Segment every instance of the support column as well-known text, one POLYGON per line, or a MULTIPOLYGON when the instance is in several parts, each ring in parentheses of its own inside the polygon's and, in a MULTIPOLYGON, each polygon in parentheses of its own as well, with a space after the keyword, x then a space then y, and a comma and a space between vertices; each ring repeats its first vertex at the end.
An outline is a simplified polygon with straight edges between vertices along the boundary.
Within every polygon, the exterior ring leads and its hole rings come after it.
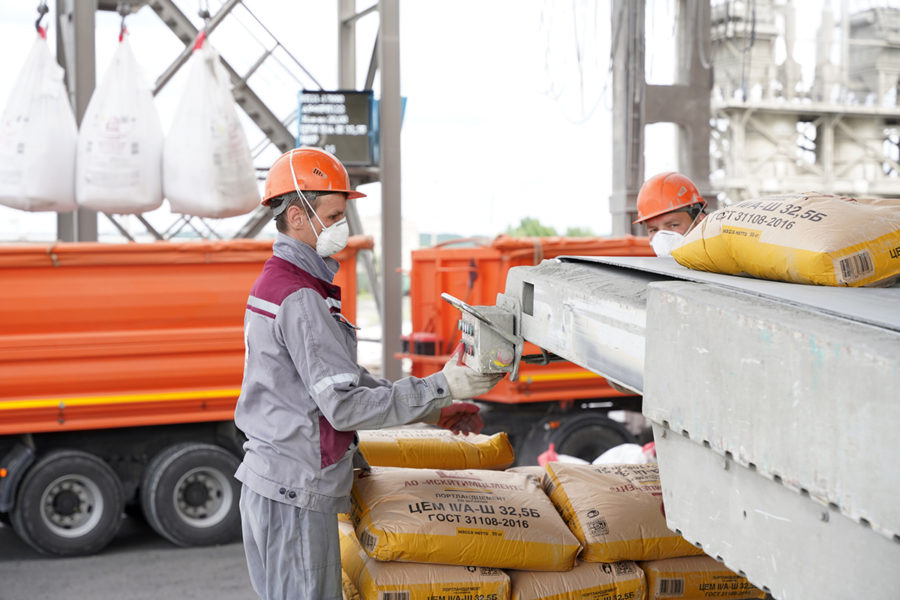
MULTIPOLYGON (((95 51, 95 15, 97 8, 97 0, 56 0, 56 24, 58 28, 57 43, 57 53, 58 61, 64 69, 66 82, 77 123, 80 125, 96 84, 95 51)), ((80 208, 70 213, 57 213, 57 238, 61 241, 96 241, 98 236, 97 229, 97 212, 80 208)))
POLYGON ((644 39, 645 35, 644 0, 615 0, 612 6, 612 37, 613 51, 616 58, 613 62, 613 153, 612 194, 610 200, 610 209, 612 216, 612 235, 639 234, 638 228, 631 224, 636 217, 636 197, 644 178, 643 167, 643 141, 644 119, 642 101, 645 89, 644 62, 644 39))
POLYGON ((401 237, 401 115, 399 29, 399 0, 379 0, 380 23, 379 32, 379 56, 381 91, 380 110, 381 138, 382 236, 382 274, 383 288, 382 351, 383 376, 391 381, 402 377, 401 362, 393 357, 401 350, 402 310, 402 278, 400 273, 402 250, 401 237))
POLYGON ((693 180, 709 203, 714 204, 709 184, 710 95, 712 86, 709 3, 704 0, 680 0, 679 4, 677 80, 676 85, 647 85, 644 72, 645 52, 645 0, 617 0, 613 3, 612 36, 615 59, 613 63, 613 190, 610 202, 613 235, 643 234, 642 228, 631 225, 636 216, 636 198, 644 179, 644 126, 651 123, 670 122, 679 124, 677 169, 693 180))

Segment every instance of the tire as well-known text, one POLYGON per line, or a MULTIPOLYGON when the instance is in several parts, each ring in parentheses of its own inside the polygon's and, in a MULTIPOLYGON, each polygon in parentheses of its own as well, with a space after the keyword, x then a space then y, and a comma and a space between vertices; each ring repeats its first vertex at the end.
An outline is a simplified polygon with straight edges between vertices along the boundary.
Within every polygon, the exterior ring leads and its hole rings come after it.
POLYGON ((545 418, 529 432, 517 449, 516 465, 529 465, 538 464, 537 459, 540 454, 548 449, 550 443, 554 444, 556 453, 577 457, 590 462, 608 449, 623 443, 635 443, 635 437, 618 422, 603 414, 590 412, 578 412, 565 415, 556 415, 545 418), (560 424, 555 428, 548 426, 552 421, 560 424))
POLYGON ((140 492, 142 510, 149 525, 162 537, 179 546, 201 546, 227 543, 239 539, 241 530, 239 507, 240 486, 233 475, 239 464, 238 458, 219 446, 190 442, 176 444, 163 449, 153 458, 145 471, 140 492))
POLYGON ((604 415, 596 414, 584 414, 575 419, 565 421, 553 437, 557 452, 578 457, 591 462, 607 450, 615 446, 626 443, 635 443, 636 439, 622 424, 604 415))
POLYGON ((81 451, 63 450, 49 453, 34 464, 26 474, 18 490, 16 503, 10 516, 13 528, 22 540, 41 553, 60 556, 73 556, 94 554, 104 548, 113 538, 121 525, 124 501, 121 483, 112 468, 96 456, 81 451))

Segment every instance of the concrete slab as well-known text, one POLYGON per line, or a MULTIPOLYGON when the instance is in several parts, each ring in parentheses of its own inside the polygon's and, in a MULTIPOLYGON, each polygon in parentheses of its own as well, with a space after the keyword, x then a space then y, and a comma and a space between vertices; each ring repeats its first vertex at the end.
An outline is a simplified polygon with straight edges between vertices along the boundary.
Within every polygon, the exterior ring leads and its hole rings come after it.
POLYGON ((697 543, 709 554, 779 600, 845 600, 849 598, 896 598, 900 583, 900 544, 878 535, 834 510, 811 501, 799 493, 704 447, 696 441, 658 425, 654 425, 665 509, 669 528, 678 531, 688 540, 697 543))
POLYGON ((650 420, 678 432, 686 432, 694 442, 708 447, 708 451, 732 457, 736 462, 838 511, 900 545, 900 437, 896 434, 900 416, 900 333, 743 293, 707 285, 674 281, 650 284, 648 290, 643 412, 650 420))

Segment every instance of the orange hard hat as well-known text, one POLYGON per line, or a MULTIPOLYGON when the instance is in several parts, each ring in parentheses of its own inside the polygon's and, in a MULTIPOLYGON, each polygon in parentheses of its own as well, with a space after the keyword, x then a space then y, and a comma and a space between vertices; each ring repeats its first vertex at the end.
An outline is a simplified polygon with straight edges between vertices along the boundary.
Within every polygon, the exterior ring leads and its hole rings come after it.
POLYGON ((645 181, 640 190, 637 199, 637 206, 638 218, 633 224, 642 223, 652 218, 671 212, 681 210, 699 203, 701 210, 705 207, 706 203, 696 186, 688 177, 676 172, 664 172, 656 175, 645 181))
POLYGON ((270 167, 266 180, 262 204, 268 206, 272 199, 296 190, 309 191, 346 193, 348 199, 365 197, 365 194, 352 189, 347 171, 343 165, 336 157, 324 150, 312 147, 301 147, 289 151, 280 156, 270 167))

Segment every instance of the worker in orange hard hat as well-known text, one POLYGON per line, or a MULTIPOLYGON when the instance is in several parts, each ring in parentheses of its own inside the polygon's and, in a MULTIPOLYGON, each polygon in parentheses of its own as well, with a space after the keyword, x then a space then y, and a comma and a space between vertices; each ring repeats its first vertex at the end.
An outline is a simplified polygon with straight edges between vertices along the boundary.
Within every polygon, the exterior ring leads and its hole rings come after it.
POLYGON ((357 429, 375 429, 425 421, 456 432, 480 432, 483 423, 474 402, 454 402, 488 393, 502 376, 479 374, 452 357, 439 372, 423 378, 409 377, 393 382, 376 378, 356 362, 356 329, 341 313, 341 289, 332 283, 339 264, 330 256, 345 247, 349 233, 345 217, 347 200, 364 196, 351 188, 348 173, 336 157, 318 148, 296 148, 279 157, 269 170, 262 204, 271 208, 278 231, 272 254, 250 292, 244 317, 245 361, 242 387, 235 411, 235 424, 246 436, 244 457, 234 477, 242 482, 240 505, 244 546, 251 584, 262 599, 303 598, 337 600, 341 599, 341 566, 336 514, 349 511, 354 466, 367 466, 358 451, 357 429))
POLYGON ((645 223, 651 245, 658 256, 668 256, 673 248, 679 245, 685 235, 706 216, 707 204, 694 183, 688 177, 676 172, 664 172, 649 178, 642 186, 638 194, 637 203, 638 218, 633 224, 645 223))
POLYGON ((349 235, 349 227, 344 215, 347 200, 366 196, 362 193, 351 189, 348 172, 337 158, 325 151, 317 148, 299 148, 284 154, 273 163, 267 176, 262 204, 271 208, 276 221, 276 227, 280 233, 288 234, 291 213, 295 221, 304 224, 298 232, 301 241, 313 247, 320 256, 327 257, 340 251, 346 246, 349 235), (293 205, 294 211, 288 211, 293 205))

